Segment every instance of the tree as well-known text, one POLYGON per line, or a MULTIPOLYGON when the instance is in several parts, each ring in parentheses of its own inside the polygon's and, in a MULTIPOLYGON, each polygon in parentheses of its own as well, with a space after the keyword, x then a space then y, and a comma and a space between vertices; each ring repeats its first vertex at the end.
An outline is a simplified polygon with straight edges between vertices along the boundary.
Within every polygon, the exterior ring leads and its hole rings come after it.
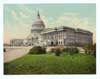
POLYGON ((93 49, 93 54, 96 58, 96 42, 93 46, 92 51, 93 49))
POLYGON ((37 47, 32 47, 34 48, 30 49, 29 54, 46 54, 46 49, 42 47, 38 46, 35 46, 37 47))
POLYGON ((83 47, 85 51, 86 54, 91 54, 96 55, 96 43, 94 44, 87 44, 83 47))

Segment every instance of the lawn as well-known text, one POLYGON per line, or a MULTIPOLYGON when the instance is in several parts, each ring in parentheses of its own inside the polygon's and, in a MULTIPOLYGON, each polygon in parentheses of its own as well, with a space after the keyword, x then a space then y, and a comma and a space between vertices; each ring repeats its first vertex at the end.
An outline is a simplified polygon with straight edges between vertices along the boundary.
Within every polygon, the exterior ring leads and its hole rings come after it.
POLYGON ((71 55, 59 56, 52 55, 48 54, 40 55, 28 55, 30 54, 26 55, 23 57, 15 60, 8 63, 5 63, 4 66, 4 74, 95 74, 96 72, 96 60, 94 56, 82 54, 71 55))

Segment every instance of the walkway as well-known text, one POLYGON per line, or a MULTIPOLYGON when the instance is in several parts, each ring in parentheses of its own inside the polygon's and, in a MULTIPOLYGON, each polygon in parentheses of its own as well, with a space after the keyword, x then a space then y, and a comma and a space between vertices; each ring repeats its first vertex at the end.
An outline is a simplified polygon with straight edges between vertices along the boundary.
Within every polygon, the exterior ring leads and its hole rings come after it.
POLYGON ((6 48, 6 52, 4 52, 4 63, 7 62, 9 62, 13 60, 23 56, 27 54, 28 52, 32 47, 4 47, 6 48))

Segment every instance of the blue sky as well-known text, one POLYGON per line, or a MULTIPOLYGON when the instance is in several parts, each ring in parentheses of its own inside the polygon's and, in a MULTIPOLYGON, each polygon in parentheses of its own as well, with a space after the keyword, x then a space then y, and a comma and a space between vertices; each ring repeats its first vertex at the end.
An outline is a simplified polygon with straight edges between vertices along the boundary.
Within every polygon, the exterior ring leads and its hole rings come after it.
POLYGON ((4 42, 8 43, 10 39, 19 38, 21 38, 22 39, 27 37, 30 33, 30 32, 32 25, 36 19, 37 17, 36 18, 37 14, 37 11, 39 11, 41 16, 41 18, 44 22, 46 26, 46 28, 48 28, 59 27, 64 25, 65 26, 76 28, 80 28, 88 30, 94 33, 94 40, 95 42, 96 25, 96 5, 94 4, 5 4, 4 7, 4 42))

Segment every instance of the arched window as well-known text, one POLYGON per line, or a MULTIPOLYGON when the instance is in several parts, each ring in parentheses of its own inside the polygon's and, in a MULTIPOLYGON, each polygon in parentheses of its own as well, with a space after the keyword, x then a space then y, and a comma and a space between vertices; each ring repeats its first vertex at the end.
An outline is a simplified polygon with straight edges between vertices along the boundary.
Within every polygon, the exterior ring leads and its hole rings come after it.
POLYGON ((59 40, 59 44, 60 46, 60 42, 59 40))
POLYGON ((51 43, 51 46, 54 45, 53 40, 51 43))

